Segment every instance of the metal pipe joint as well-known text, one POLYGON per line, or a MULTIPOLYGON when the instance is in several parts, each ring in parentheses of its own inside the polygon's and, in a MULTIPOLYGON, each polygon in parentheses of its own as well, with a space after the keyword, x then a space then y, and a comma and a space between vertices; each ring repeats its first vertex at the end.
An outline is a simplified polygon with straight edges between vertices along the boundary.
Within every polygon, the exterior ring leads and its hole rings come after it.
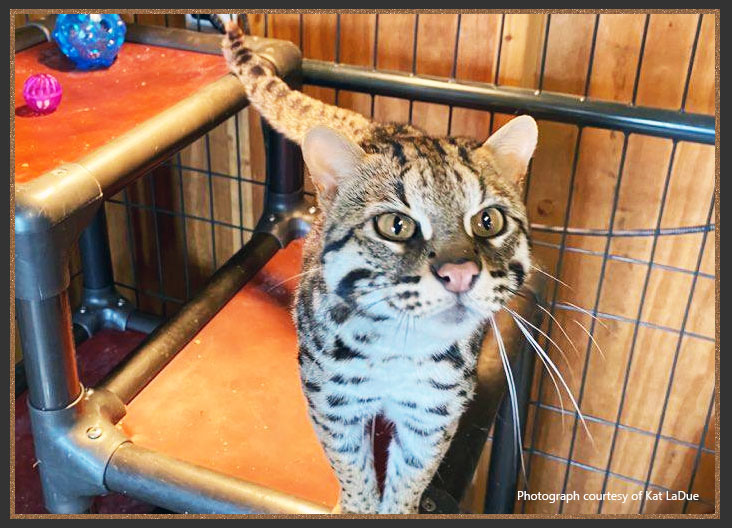
POLYGON ((129 439, 115 425, 125 414, 125 406, 119 398, 109 391, 86 389, 70 406, 56 410, 39 410, 29 403, 30 416, 34 434, 34 446, 41 478, 46 508, 53 513, 78 513, 88 509, 94 497, 108 492, 104 482, 105 469, 115 450, 129 439))
POLYGON ((15 196, 15 298, 26 300, 43 300, 57 295, 66 290, 70 282, 68 263, 70 249, 103 201, 102 189, 92 174, 79 164, 69 164, 61 166, 30 182, 17 186, 15 196))

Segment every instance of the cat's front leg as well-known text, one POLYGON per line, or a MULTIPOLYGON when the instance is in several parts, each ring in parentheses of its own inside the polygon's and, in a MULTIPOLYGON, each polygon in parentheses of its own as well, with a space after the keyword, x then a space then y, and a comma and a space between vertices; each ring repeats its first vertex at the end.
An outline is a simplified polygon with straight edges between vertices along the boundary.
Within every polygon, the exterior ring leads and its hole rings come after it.
POLYGON ((380 499, 373 460, 373 452, 370 435, 371 419, 330 415, 320 415, 311 409, 311 419, 314 423, 316 432, 340 484, 340 493, 339 508, 341 513, 373 514, 378 512, 380 499))
POLYGON ((387 514, 406 514, 417 513, 422 494, 430 482, 448 447, 456 430, 460 414, 456 413, 437 416, 426 410, 420 412, 416 412, 401 416, 394 422, 395 428, 389 449, 386 478, 383 495, 378 513, 387 514), (424 420, 426 412, 428 418, 424 420))

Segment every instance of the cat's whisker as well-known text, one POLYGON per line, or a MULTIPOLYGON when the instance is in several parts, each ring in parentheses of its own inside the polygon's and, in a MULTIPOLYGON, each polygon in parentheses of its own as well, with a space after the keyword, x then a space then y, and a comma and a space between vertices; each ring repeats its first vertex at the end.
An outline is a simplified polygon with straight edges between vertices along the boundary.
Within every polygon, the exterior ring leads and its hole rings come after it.
POLYGON ((564 427, 564 414, 565 408, 563 403, 563 399, 561 391, 554 375, 551 369, 542 355, 539 354, 538 356, 544 367, 552 382, 559 401, 559 405, 562 412, 560 414, 560 418, 562 422, 562 426, 564 427))
POLYGON ((504 343, 500 331, 492 314, 490 320, 495 337, 498 344, 499 352, 508 386, 514 424, 513 430, 517 445, 518 453, 520 460, 524 481, 528 483, 524 461, 520 422, 518 407, 518 401, 515 383, 506 352, 504 343))
POLYGON ((567 367, 570 375, 573 381, 576 379, 574 372, 570 363, 567 357, 564 352, 554 340, 547 334, 527 320, 519 314, 508 308, 509 307, 504 306, 504 310, 505 310, 515 318, 518 317, 523 322, 535 330, 540 334, 546 338, 550 343, 554 345, 559 352, 561 356, 564 360, 567 367))
POLYGON ((374 415, 372 419, 371 430, 371 445, 373 449, 373 447, 375 443, 375 429, 376 415, 374 415))
MULTIPOLYGON (((544 365, 545 369, 551 380, 554 386, 559 402, 560 407, 562 411, 564 411, 564 406, 561 391, 553 374, 551 370, 541 355, 539 355, 539 359, 544 365)), ((504 305, 503 307, 515 320, 514 313, 504 305)), ((564 413, 562 412, 560 415, 562 422, 563 427, 564 425, 564 413)), ((565 356, 565 362, 567 360, 565 356)), ((567 361, 567 363, 569 368, 569 364, 567 361)), ((571 366, 570 371, 571 373, 571 366)))
POLYGON ((387 295, 382 298, 376 301, 371 303, 365 307, 359 308, 353 312, 353 316, 362 316, 369 317, 369 313, 368 310, 381 303, 388 301, 391 297, 391 295, 387 295))
POLYGON ((557 367, 539 345, 520 320, 514 318, 514 320, 525 337, 531 344, 535 350, 539 355, 544 357, 557 375, 562 383, 572 403, 589 439, 594 447, 596 446, 593 436, 590 432, 585 419, 576 401, 564 379, 557 367))
POLYGON ((400 312, 398 316, 397 322, 396 329, 392 337, 391 344, 391 348, 395 348, 394 346, 396 343, 401 331, 401 327, 404 322, 406 318, 406 312, 400 312))
POLYGON ((408 344, 408 338, 410 330, 410 326, 413 326, 414 321, 411 315, 407 313, 407 319, 405 328, 405 332, 403 348, 403 353, 406 353, 408 344))
MULTIPOLYGON (((391 297, 390 293, 363 307, 356 307, 354 314, 365 314, 367 310, 378 304, 387 300, 391 297)), ((388 287, 384 286, 386 287, 374 288, 364 292, 357 296, 351 299, 354 303, 363 297, 377 291, 388 289, 388 287)), ((339 299, 341 298, 338 294, 331 292, 326 292, 320 295, 328 297, 335 297, 339 299)))
POLYGON ((536 306, 544 312, 555 322, 557 326, 563 334, 566 339, 575 352, 578 359, 580 356, 579 350, 576 347, 573 342, 569 337, 565 330, 559 322, 551 313, 551 312, 539 304, 537 302, 536 306))
POLYGON ((315 367, 319 367, 315 360, 312 360, 308 370, 303 374, 302 379, 303 383, 310 381, 312 375, 315 368, 315 367))
POLYGON ((534 299, 535 298, 529 296, 524 292, 519 290, 515 290, 507 287, 508 290, 513 294, 522 298, 533 301, 534 299))
POLYGON ((271 286, 265 290, 266 294, 270 292, 276 288, 292 280, 320 271, 321 269, 319 266, 318 268, 310 270, 294 275, 283 280, 271 286))
POLYGON ((590 339, 600 354, 604 362, 605 360, 606 362, 606 358, 602 350, 594 337, 591 332, 590 332, 580 323, 576 320, 573 320, 587 335, 590 339))
POLYGON ((610 328, 598 317, 592 313, 587 310, 572 303, 568 301, 564 300, 563 303, 581 312, 595 320, 607 330, 610 331, 610 328))
POLYGON ((535 270, 550 278, 554 280, 560 284, 568 288, 569 290, 574 291, 574 289, 566 283, 542 269, 532 264, 531 263, 531 267, 535 270))

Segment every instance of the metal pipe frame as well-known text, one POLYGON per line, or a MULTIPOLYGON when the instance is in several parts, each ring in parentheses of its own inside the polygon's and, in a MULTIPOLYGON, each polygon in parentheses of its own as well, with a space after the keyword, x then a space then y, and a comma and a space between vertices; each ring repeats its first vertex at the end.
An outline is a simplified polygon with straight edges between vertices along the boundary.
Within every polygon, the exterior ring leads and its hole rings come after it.
POLYGON ((440 78, 394 72, 388 72, 342 64, 306 59, 303 63, 303 80, 307 84, 333 88, 483 110, 507 113, 529 113, 535 118, 569 123, 583 126, 596 127, 687 141, 711 144, 715 144, 715 117, 711 116, 656 108, 635 106, 537 90, 498 86, 486 83, 462 82, 440 78))
POLYGON ((104 480, 108 489, 150 502, 175 512, 221 514, 280 513, 299 514, 326 514, 331 513, 326 507, 188 463, 163 455, 128 442, 119 446, 112 456, 105 472, 104 480))
MULTIPOLYGON (((110 390, 84 389, 79 382, 68 294, 69 280, 68 264, 72 246, 103 208, 103 201, 247 105, 243 86, 231 75, 227 75, 74 163, 62 165, 30 182, 15 186, 15 272, 16 312, 25 361, 33 435, 47 510, 53 513, 80 513, 89 508, 93 496, 109 492, 104 475, 115 452, 129 441, 114 426, 124 414, 124 401, 110 390)), ((181 494, 186 486, 167 479, 179 473, 198 476, 191 481, 189 498, 199 491, 216 488, 216 481, 223 496, 230 483, 223 477, 156 455, 165 471, 149 477, 148 484, 161 492, 159 503, 168 505, 165 494, 175 487, 181 494)), ((128 40, 180 48, 211 53, 219 51, 220 37, 181 30, 129 26, 128 40)), ((251 256, 251 260, 237 261, 229 269, 240 280, 227 285, 234 292, 274 254, 280 242, 268 234, 258 234, 239 254, 251 256)), ((274 502, 294 513, 319 511, 317 506, 303 504, 297 498, 282 498, 275 492, 240 483, 236 493, 229 492, 243 509, 263 505, 263 509, 275 509, 274 502)), ((290 43, 268 39, 253 39, 252 47, 272 60, 283 79, 299 78, 300 51, 290 43)), ((124 476, 124 468, 151 456, 136 449, 125 448, 115 460, 108 477, 114 488, 124 492, 134 488, 147 499, 157 494, 134 487, 124 476)), ((47 19, 17 32, 17 51, 48 40, 53 19, 47 19)), ((109 269, 95 269, 88 274, 94 286, 107 281, 109 269)), ((119 371, 109 385, 129 395, 134 387, 126 386, 119 371)), ((86 254, 84 260, 90 266, 106 265, 105 255, 86 254)), ((217 298, 218 306, 208 306, 212 316, 229 298, 224 295, 217 298)), ((93 246, 93 235, 104 232, 94 225, 85 237, 93 246)), ((144 315, 136 314, 138 324, 151 323, 144 315)), ((215 280, 209 286, 209 293, 222 285, 215 280)), ((151 370, 140 369, 140 383, 151 370)), ((139 483, 145 472, 141 469, 134 478, 139 483)), ((166 351, 172 356, 179 349, 166 351)))
POLYGON ((291 241, 306 235, 318 210, 313 197, 304 194, 303 161, 300 148, 270 127, 263 119, 262 124, 266 156, 266 189, 263 213, 255 228, 255 233, 266 233, 272 235, 279 241, 281 247, 285 247, 291 241))
POLYGON ((149 334, 159 326, 163 319, 155 315, 143 313, 135 309, 131 302, 121 295, 114 284, 111 256, 108 239, 105 209, 100 207, 89 224, 82 233, 79 240, 79 247, 81 258, 83 282, 83 291, 81 303, 72 316, 73 325, 82 330, 80 339, 75 337, 75 344, 87 339, 103 328, 119 330, 132 330, 149 334))

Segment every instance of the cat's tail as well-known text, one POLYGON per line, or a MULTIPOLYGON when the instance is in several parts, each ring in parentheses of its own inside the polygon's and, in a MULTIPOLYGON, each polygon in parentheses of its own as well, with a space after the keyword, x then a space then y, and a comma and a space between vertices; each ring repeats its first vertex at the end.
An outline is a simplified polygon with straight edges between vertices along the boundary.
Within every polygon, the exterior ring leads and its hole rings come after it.
POLYGON ((361 114, 324 103, 292 89, 276 75, 274 67, 271 62, 253 52, 247 43, 247 38, 235 22, 229 21, 226 25, 226 34, 222 43, 223 52, 230 69, 243 84, 250 102, 272 127, 296 143, 301 144, 306 132, 314 126, 327 126, 337 130, 357 143, 365 136, 371 126, 371 122, 361 114))

